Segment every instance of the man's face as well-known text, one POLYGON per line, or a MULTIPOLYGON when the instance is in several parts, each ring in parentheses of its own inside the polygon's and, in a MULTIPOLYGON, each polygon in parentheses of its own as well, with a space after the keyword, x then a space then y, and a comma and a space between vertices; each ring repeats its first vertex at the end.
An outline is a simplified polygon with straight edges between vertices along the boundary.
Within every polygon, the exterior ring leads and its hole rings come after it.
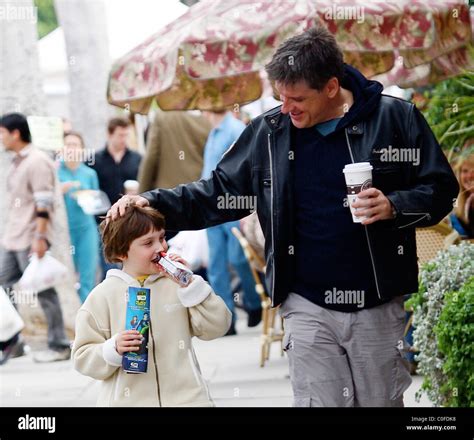
POLYGON ((331 98, 335 93, 334 85, 339 86, 334 77, 335 82, 331 79, 321 91, 309 87, 305 81, 301 81, 294 84, 283 84, 277 81, 275 86, 280 95, 280 100, 283 102, 281 110, 282 114, 289 114, 293 125, 298 128, 309 128, 321 122, 328 120, 328 115, 332 115, 331 98))
POLYGON ((165 237, 165 230, 163 229, 157 231, 153 229, 148 233, 132 241, 127 256, 123 261, 136 273, 143 275, 148 275, 160 272, 156 264, 151 261, 158 256, 160 252, 167 252, 168 246, 165 237))
POLYGON ((119 149, 124 149, 126 148, 129 137, 130 130, 129 127, 116 127, 113 133, 109 134, 108 141, 114 148, 119 149))
POLYGON ((19 137, 19 133, 18 130, 14 130, 13 132, 9 132, 6 128, 2 127, 0 127, 0 144, 4 145, 5 149, 8 150, 12 150, 17 142, 19 137))

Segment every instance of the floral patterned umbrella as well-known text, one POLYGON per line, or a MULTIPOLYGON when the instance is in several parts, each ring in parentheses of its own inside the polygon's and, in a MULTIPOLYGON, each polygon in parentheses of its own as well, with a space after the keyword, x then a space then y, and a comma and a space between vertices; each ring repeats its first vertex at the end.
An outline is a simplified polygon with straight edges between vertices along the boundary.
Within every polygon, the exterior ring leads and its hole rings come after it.
POLYGON ((419 80, 433 82, 457 73, 460 67, 473 68, 474 62, 470 48, 472 36, 468 4, 461 0, 433 0, 429 1, 405 0, 366 1, 350 0, 201 0, 184 14, 115 62, 110 73, 108 92, 109 103, 146 114, 154 98, 163 110, 213 109, 251 102, 261 97, 263 86, 260 73, 276 49, 284 40, 320 23, 326 26, 336 37, 343 50, 346 62, 357 67, 369 77, 386 73, 385 82, 403 84, 404 80, 414 84, 419 80))

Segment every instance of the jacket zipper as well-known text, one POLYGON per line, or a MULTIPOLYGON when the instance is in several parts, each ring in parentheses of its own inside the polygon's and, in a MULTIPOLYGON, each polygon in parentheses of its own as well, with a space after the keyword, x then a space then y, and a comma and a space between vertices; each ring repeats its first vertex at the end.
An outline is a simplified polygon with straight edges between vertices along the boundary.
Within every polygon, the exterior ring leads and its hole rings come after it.
POLYGON ((155 348, 155 340, 153 336, 152 325, 151 319, 150 321, 150 333, 151 339, 153 343, 153 357, 154 363, 155 375, 157 386, 157 393, 159 405, 161 408, 161 402, 160 387, 159 382, 158 367, 156 359, 155 348))
POLYGON ((412 222, 402 226, 399 226, 398 229, 401 229, 412 225, 424 219, 424 218, 428 218, 428 220, 430 219, 430 215, 427 213, 413 213, 402 211, 402 214, 405 215, 419 215, 417 216, 423 215, 422 217, 412 222))
MULTIPOLYGON (((363 225, 364 227, 365 232, 367 240, 369 251, 372 267, 374 275, 377 293, 379 299, 382 299, 379 288, 378 280, 375 266, 373 254, 370 241, 368 230, 366 225, 363 225)), ((352 162, 353 163, 355 163, 354 158, 351 147, 350 141, 348 136, 347 127, 345 130, 345 135, 348 148, 352 162)))
POLYGON ((270 208, 271 216, 271 228, 272 250, 272 260, 273 265, 272 270, 272 281, 271 304, 274 308, 274 301, 275 279, 275 268, 274 245, 274 235, 273 212, 273 167, 272 160, 271 143, 270 138, 271 134, 269 132, 268 137, 268 147, 270 166, 270 176, 271 180, 270 184, 271 198, 271 204, 270 208))

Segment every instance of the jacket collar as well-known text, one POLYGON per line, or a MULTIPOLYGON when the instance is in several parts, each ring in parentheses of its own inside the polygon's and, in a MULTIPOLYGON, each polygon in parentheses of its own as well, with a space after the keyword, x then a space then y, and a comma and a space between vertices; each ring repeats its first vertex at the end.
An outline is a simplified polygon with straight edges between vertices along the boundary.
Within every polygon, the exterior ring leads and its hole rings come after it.
MULTIPOLYGON (((133 278, 133 277, 122 270, 118 269, 110 269, 107 273, 106 278, 116 277, 126 282, 129 286, 142 287, 137 279, 133 278)), ((163 274, 152 274, 144 281, 144 286, 151 284, 159 278, 163 277, 163 274)))
POLYGON ((281 113, 281 105, 265 113, 264 119, 271 130, 275 130, 281 128, 290 123, 289 115, 285 115, 281 113))

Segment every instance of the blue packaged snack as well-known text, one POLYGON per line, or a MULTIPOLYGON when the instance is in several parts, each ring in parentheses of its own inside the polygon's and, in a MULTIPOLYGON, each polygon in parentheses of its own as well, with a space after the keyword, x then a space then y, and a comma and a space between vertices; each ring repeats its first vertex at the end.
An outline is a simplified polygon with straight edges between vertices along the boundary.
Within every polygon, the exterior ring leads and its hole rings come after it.
POLYGON ((150 315, 150 288, 134 287, 129 286, 128 291, 126 318, 126 326, 125 330, 137 330, 142 334, 143 338, 142 342, 138 351, 124 353, 122 360, 122 366, 123 370, 129 373, 146 373, 148 360, 148 348, 147 348, 149 337, 150 315))

